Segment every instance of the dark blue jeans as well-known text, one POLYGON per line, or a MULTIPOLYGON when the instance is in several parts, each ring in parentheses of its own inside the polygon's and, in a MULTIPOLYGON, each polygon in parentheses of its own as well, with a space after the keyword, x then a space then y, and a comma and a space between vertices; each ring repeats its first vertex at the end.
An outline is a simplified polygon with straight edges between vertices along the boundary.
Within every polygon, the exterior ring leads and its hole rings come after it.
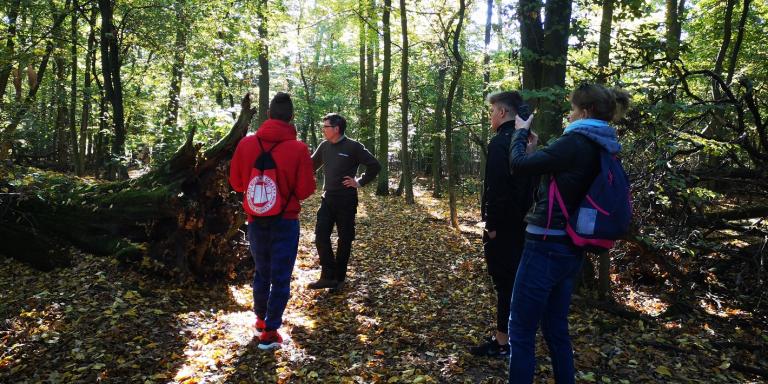
POLYGON ((574 364, 567 319, 574 283, 583 261, 583 251, 571 245, 561 243, 528 239, 525 243, 523 254, 517 273, 513 290, 509 323, 509 339, 511 351, 509 377, 509 383, 532 383, 535 369, 535 335, 540 322, 543 334, 549 349, 555 380, 557 384, 574 383, 574 364))
POLYGON ((299 220, 281 219, 274 223, 269 225, 263 225, 257 222, 248 224, 248 236, 251 253, 255 263, 255 270, 253 282, 254 312, 266 321, 266 328, 271 329, 278 329, 282 323, 282 316, 290 296, 290 284, 293 268, 296 260, 299 237, 299 220))

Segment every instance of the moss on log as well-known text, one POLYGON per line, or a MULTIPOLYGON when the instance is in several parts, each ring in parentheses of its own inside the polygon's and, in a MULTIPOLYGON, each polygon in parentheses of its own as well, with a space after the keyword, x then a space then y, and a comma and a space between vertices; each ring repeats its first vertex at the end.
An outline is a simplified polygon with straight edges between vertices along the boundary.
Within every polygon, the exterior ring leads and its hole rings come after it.
POLYGON ((239 199, 228 185, 228 165, 237 143, 247 133, 251 118, 255 114, 249 93, 242 99, 240 116, 226 137, 206 151, 201 153, 201 145, 192 142, 194 132, 190 132, 185 143, 169 160, 138 179, 107 183, 95 183, 82 179, 28 169, 22 178, 4 178, 0 186, 5 191, 4 208, 0 210, 0 232, 3 238, 19 239, 0 247, 1 253, 47 268, 66 265, 54 251, 72 245, 85 251, 103 255, 117 255, 121 260, 140 261, 144 264, 160 265, 163 272, 206 279, 231 276, 239 259, 235 249, 236 236, 244 221, 239 199), (34 247, 23 247, 25 243, 35 243, 34 247))

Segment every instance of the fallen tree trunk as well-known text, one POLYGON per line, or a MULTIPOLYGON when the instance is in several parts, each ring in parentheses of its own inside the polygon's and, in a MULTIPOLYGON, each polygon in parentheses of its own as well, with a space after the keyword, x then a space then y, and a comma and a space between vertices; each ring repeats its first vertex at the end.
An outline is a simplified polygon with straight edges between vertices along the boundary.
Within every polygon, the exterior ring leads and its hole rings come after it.
POLYGON ((0 243, 0 253, 28 262, 40 268, 50 268, 67 264, 69 257, 61 249, 71 245, 90 253, 105 255, 117 255, 121 260, 132 261, 167 274, 207 279, 231 276, 239 259, 234 245, 239 230, 245 220, 239 200, 228 184, 228 165, 237 143, 246 133, 256 109, 251 108, 251 98, 249 93, 242 101, 240 115, 228 135, 208 150, 201 152, 201 145, 192 143, 194 132, 189 132, 186 142, 169 160, 138 179, 93 185, 80 179, 38 172, 31 176, 8 178, 0 185, 5 192, 1 201, 5 207, 0 210, 0 232, 5 240, 0 243))

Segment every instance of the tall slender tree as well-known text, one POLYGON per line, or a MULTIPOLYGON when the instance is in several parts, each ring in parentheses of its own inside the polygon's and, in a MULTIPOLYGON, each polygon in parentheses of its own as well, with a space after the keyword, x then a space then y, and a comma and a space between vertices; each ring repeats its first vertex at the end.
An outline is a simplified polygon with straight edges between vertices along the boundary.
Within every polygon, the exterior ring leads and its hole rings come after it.
MULTIPOLYGON (((70 138, 68 130, 70 126, 69 121, 69 103, 65 87, 66 83, 66 77, 67 65, 64 32, 63 28, 57 28, 53 30, 52 36, 57 45, 54 54, 55 86, 55 102, 56 110, 55 125, 56 161, 61 169, 67 169, 69 164, 69 144, 70 138)), ((58 9, 53 1, 50 5, 53 14, 60 12, 66 14, 70 11, 66 8, 58 9)))
MULTIPOLYGON (((31 69, 31 64, 28 70, 30 87, 26 97, 20 101, 20 105, 12 116, 9 123, 0 134, 0 161, 8 159, 13 145, 13 136, 21 121, 30 110, 40 87, 41 81, 46 72, 47 66, 55 47, 53 40, 47 40, 46 47, 37 70, 31 69)), ((66 12, 60 12, 55 16, 51 32, 60 28, 66 16, 66 12)), ((66 0, 64 7, 68 8, 70 1, 66 0)), ((19 97, 21 92, 20 87, 16 89, 19 97)))
POLYGON ((89 20, 89 30, 85 63, 86 64, 84 76, 83 98, 80 125, 79 151, 78 152, 77 167, 83 173, 85 169, 86 149, 86 142, 91 143, 91 141, 88 129, 90 119, 92 92, 92 74, 94 70, 95 42, 95 22, 97 9, 93 6, 89 20))
POLYGON ((78 0, 72 0, 72 11, 70 17, 70 34, 71 40, 70 55, 71 59, 70 70, 71 80, 69 114, 70 140, 72 151, 72 156, 71 161, 74 166, 75 171, 77 175, 82 176, 84 172, 79 161, 80 155, 79 156, 80 147, 78 141, 76 118, 78 83, 77 79, 78 65, 78 44, 79 36, 78 23, 79 5, 78 0))
POLYGON ((400 15, 401 21, 402 43, 401 76, 401 151, 402 171, 403 187, 405 191, 406 203, 411 204, 415 202, 413 193, 411 163, 408 145, 409 125, 409 104, 408 87, 409 65, 409 43, 408 38, 407 15, 406 0, 400 0, 400 15))
POLYGON ((13 68, 13 58, 15 54, 15 41, 17 30, 17 20, 20 8, 21 2, 20 0, 14 0, 10 2, 7 17, 8 23, 7 30, 6 45, 3 50, 3 56, 8 59, 0 68, 0 104, 2 106, 6 88, 13 68))
POLYGON ((268 32, 267 25, 267 0, 259 0, 257 12, 259 23, 258 27, 259 41, 259 51, 258 60, 260 73, 258 82, 259 86, 258 120, 259 124, 263 122, 267 119, 267 112, 269 104, 270 81, 269 66, 268 32))
POLYGON ((176 0, 174 3, 174 8, 176 20, 175 27, 176 28, 171 75, 166 116, 164 123, 170 133, 175 132, 178 121, 180 102, 181 89, 183 81, 188 35, 190 29, 189 20, 187 16, 186 5, 186 0, 176 0))
POLYGON ((452 115, 457 88, 462 75, 464 60, 459 49, 459 44, 464 20, 465 8, 465 0, 459 0, 458 21, 455 29, 453 33, 453 40, 451 52, 454 60, 454 72, 451 81, 445 109, 446 116, 445 127, 446 156, 448 167, 448 189, 449 199, 450 221, 452 226, 457 229, 459 228, 458 216, 456 204, 456 167, 453 161, 453 153, 452 132, 454 127, 454 123, 452 115))
POLYGON ((376 105, 377 89, 377 75, 375 71, 375 58, 378 57, 378 48, 379 40, 378 32, 375 27, 377 24, 377 10, 375 0, 368 0, 368 19, 367 36, 368 40, 366 48, 366 78, 367 82, 366 91, 366 104, 368 109, 366 122, 368 137, 364 139, 364 144, 372 153, 376 153, 376 115, 377 109, 376 105))
MULTIPOLYGON (((489 47, 491 38, 492 26, 493 6, 494 0, 487 0, 486 15, 486 19, 484 39, 483 64, 483 82, 482 93, 483 100, 484 102, 489 92, 490 76, 490 60, 489 47)), ((488 114, 484 112, 481 115, 481 149, 480 153, 481 157, 480 168, 481 181, 485 179, 485 172, 487 157, 487 149, 486 144, 488 140, 488 114)))
POLYGON ((389 94, 391 65, 391 46, 390 23, 391 0, 384 0, 384 4, 382 16, 384 44, 383 63, 381 94, 381 105, 379 137, 378 157, 381 164, 381 170, 378 176, 377 195, 389 195, 389 172, 388 149, 389 140, 388 135, 389 94))
POLYGON ((114 25, 114 3, 110 0, 98 0, 101 17, 101 60, 105 94, 112 107, 112 121, 114 129, 114 135, 111 148, 111 154, 112 158, 108 165, 107 178, 111 179, 117 176, 127 179, 127 169, 119 163, 125 154, 126 129, 124 119, 123 92, 121 74, 121 64, 117 30, 114 25))
POLYGON ((441 192, 442 176, 441 172, 442 166, 442 146, 441 137, 444 131, 444 124, 443 124, 445 100, 445 81, 447 73, 447 64, 441 64, 438 70, 436 85, 436 99, 434 125, 432 136, 432 160, 431 169, 432 175, 433 197, 437 198, 441 197, 441 192))
MULTIPOLYGON (((732 31, 733 13, 737 0, 727 0, 725 4, 725 9, 723 19, 723 27, 722 36, 723 36, 718 54, 715 61, 713 72, 717 75, 722 75, 723 68, 732 37, 732 31)), ((713 99, 718 101, 721 97, 721 92, 719 84, 715 79, 712 79, 711 83, 713 99)))
MULTIPOLYGON (((665 14, 666 28, 665 32, 666 44, 666 58, 669 63, 676 65, 680 55, 680 46, 682 27, 682 19, 686 0, 666 0, 665 5, 665 14)), ((677 102, 676 87, 672 87, 664 96, 664 102, 671 105, 677 102)), ((662 113, 660 121, 672 122, 674 118, 674 112, 670 109, 662 113)), ((670 82, 675 81, 675 79, 670 79, 670 82)))
POLYGON ((737 34, 733 49, 732 49, 727 71, 727 76, 726 83, 730 84, 733 78, 745 32, 747 19, 749 14, 751 4, 751 0, 744 0, 742 7, 742 11, 737 29, 737 34))
POLYGON ((598 82, 601 84, 605 84, 608 76, 608 66, 610 62, 611 32, 612 34, 612 23, 614 8, 614 0, 603 0, 598 48, 598 82))
POLYGON ((359 43, 359 91, 358 124, 360 135, 364 145, 370 149, 365 141, 371 136, 368 130, 368 108, 367 87, 368 85, 366 67, 367 51, 369 48, 367 45, 368 41, 367 34, 367 22, 365 15, 367 8, 366 0, 358 0, 359 30, 359 35, 358 39, 359 43))

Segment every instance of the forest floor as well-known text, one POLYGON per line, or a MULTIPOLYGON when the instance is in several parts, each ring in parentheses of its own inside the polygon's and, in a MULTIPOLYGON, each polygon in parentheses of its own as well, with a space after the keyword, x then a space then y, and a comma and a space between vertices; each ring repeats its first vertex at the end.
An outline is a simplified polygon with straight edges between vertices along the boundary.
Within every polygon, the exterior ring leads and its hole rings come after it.
MULTIPOLYGON (((305 285, 319 277, 319 267, 313 243, 314 216, 320 199, 317 194, 304 203, 298 260, 293 274, 292 295, 285 313, 283 331, 288 340, 279 351, 259 351, 252 327, 254 321, 248 272, 229 283, 184 286, 123 267, 114 259, 81 254, 71 268, 42 273, 11 259, 0 259, 0 383, 68 382, 162 383, 327 383, 506 383, 506 360, 472 357, 466 349, 489 335, 494 328, 494 296, 484 264, 478 216, 477 197, 460 199, 462 231, 458 232, 448 227, 447 199, 437 200, 419 191, 416 205, 406 207, 402 198, 376 197, 370 188, 361 193, 357 230, 347 287, 340 293, 307 290, 305 285)), ((700 308, 670 319, 657 316, 666 306, 662 287, 626 283, 632 279, 614 275, 613 298, 638 317, 619 316, 597 309, 587 290, 575 295, 570 319, 578 382, 617 383, 660 382, 743 383, 767 381, 768 330, 764 318, 744 308, 729 307, 727 299, 713 309, 711 303, 701 303, 700 308)), ((537 337, 537 382, 554 382, 544 341, 537 337)), ((245 245, 234 251, 246 253, 245 245)))

